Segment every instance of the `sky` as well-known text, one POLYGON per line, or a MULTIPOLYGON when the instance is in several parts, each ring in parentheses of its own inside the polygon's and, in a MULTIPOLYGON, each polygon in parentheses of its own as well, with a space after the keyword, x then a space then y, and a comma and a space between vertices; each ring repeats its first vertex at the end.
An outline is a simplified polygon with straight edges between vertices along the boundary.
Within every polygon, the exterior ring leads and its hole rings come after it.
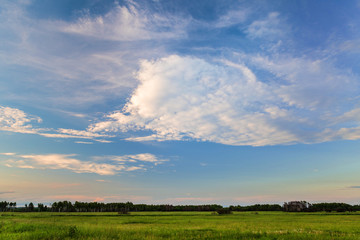
POLYGON ((156 204, 201 204, 244 205, 259 203, 279 203, 294 200, 304 200, 310 202, 342 202, 360 204, 360 30, 360 1, 310 0, 241 1, 237 0, 124 0, 1 0, 0 9, 0 131, 0 200, 15 201, 20 205, 31 202, 48 204, 64 200, 74 201, 125 202, 156 204))

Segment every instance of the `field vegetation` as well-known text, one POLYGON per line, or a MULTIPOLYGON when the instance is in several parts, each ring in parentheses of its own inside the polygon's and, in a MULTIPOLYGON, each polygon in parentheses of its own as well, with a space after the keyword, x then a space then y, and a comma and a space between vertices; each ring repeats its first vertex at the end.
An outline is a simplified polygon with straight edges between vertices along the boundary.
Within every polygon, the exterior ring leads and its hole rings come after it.
POLYGON ((215 212, 132 212, 128 214, 91 212, 86 213, 72 212, 64 213, 60 212, 6 212, 0 213, 0 239, 8 240, 17 239, 25 240, 32 239, 127 239, 236 239, 320 239, 360 239, 360 212, 354 212, 303 212, 299 213, 281 212, 254 212, 234 212, 230 214, 219 214, 215 212))

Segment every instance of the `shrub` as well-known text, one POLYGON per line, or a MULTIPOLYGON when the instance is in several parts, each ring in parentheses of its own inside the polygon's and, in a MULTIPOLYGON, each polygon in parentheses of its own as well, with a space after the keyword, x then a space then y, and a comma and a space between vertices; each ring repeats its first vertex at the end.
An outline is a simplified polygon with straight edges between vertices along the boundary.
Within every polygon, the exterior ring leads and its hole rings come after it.
POLYGON ((228 208, 220 208, 215 211, 220 215, 227 214, 232 214, 232 211, 228 208))

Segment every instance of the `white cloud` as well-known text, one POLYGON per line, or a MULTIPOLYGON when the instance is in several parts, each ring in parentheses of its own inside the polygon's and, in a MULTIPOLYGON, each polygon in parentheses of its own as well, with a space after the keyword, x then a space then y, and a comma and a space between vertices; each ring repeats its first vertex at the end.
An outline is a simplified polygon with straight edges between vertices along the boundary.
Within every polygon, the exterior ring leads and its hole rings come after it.
POLYGON ((96 139, 97 142, 106 143, 111 143, 113 142, 108 140, 102 139, 96 139))
POLYGON ((325 128, 323 132, 316 134, 319 135, 323 141, 340 140, 356 140, 360 139, 360 128, 359 123, 357 123, 357 127, 345 127, 333 129, 331 128, 325 128))
POLYGON ((127 155, 121 156, 115 156, 111 157, 112 160, 120 162, 133 162, 133 163, 138 162, 142 162, 153 163, 156 167, 156 165, 161 164, 169 160, 164 159, 160 159, 154 155, 152 154, 146 153, 142 153, 144 154, 127 155))
POLYGON ((0 155, 8 156, 12 156, 17 154, 15 153, 0 153, 0 155))
MULTIPOLYGON (((249 49, 256 54, 242 53, 240 59, 225 60, 214 62, 196 57, 167 56, 173 42, 168 41, 184 38, 191 19, 157 14, 130 1, 123 6, 117 5, 106 14, 99 16, 86 15, 72 22, 33 19, 26 13, 24 5, 5 1, 0 17, 3 23, 0 28, 3 43, 0 47, 1 66, 26 67, 36 71, 36 81, 29 77, 17 78, 3 85, 9 87, 11 91, 4 91, 4 95, 12 92, 11 87, 23 86, 20 98, 30 101, 38 101, 46 105, 49 99, 55 104, 67 104, 73 107, 88 103, 102 104, 106 99, 121 104, 125 98, 133 90, 124 108, 106 115, 105 119, 92 124, 85 130, 63 129, 43 129, 35 126, 41 119, 29 115, 16 108, 0 107, 0 130, 13 132, 38 134, 44 137, 86 139, 101 142, 110 142, 108 138, 119 132, 128 132, 120 137, 132 141, 156 141, 193 139, 233 145, 267 145, 329 141, 335 139, 359 139, 358 112, 356 98, 359 92, 358 77, 345 70, 337 68, 332 53, 322 58, 294 57, 278 50, 278 46, 287 47, 283 42, 291 41, 291 34, 286 35, 291 28, 277 11, 270 13, 267 17, 253 20, 251 24, 245 25, 249 21, 246 10, 231 10, 210 27, 220 28, 242 23, 248 38, 243 41, 260 41, 260 49, 249 49), (29 98, 28 86, 37 91, 29 98), (274 45, 274 39, 284 41, 274 45), (139 59, 148 59, 143 61, 138 65, 139 59)), ((344 42, 340 47, 344 51, 357 50, 358 40, 344 42)), ((73 116, 82 117, 87 116, 72 111, 63 111, 73 116)), ((213 49, 225 53, 230 49, 213 49)))
POLYGON ((140 170, 144 170, 144 168, 142 167, 137 166, 134 166, 126 168, 126 171, 133 171, 140 170))
POLYGON ((249 25, 247 29, 247 33, 250 38, 268 38, 268 40, 275 38, 277 39, 284 35, 284 30, 287 27, 284 22, 280 19, 279 14, 278 12, 270 12, 266 19, 262 20, 257 20, 253 22, 249 25))
POLYGON ((351 110, 347 112, 346 112, 342 115, 335 119, 336 124, 337 123, 341 123, 345 122, 350 123, 356 123, 360 122, 360 108, 355 108, 351 110))
POLYGON ((76 155, 49 154, 51 155, 25 155, 19 156, 26 161, 32 163, 34 168, 53 169, 68 169, 73 171, 77 173, 96 173, 102 175, 114 175, 118 171, 123 170, 124 166, 120 166, 103 163, 97 163, 85 161, 81 161, 71 157, 76 155))
POLYGON ((189 22, 188 20, 178 18, 173 15, 168 15, 166 16, 149 12, 141 8, 133 2, 129 1, 126 6, 122 6, 118 5, 109 12, 103 16, 99 16, 95 17, 87 16, 81 18, 75 23, 63 27, 63 31, 73 33, 90 36, 92 37, 117 41, 123 41, 146 40, 154 39, 179 38, 186 36, 185 28, 189 22))
POLYGON ((246 10, 242 9, 243 10, 231 10, 224 15, 219 18, 216 22, 215 27, 216 27, 220 28, 227 27, 241 23, 242 23, 246 20, 248 13, 246 10))
POLYGON ((62 134, 73 136, 75 137, 78 136, 86 138, 90 138, 105 137, 109 137, 109 135, 104 135, 91 132, 82 130, 66 129, 65 129, 59 128, 61 129, 57 129, 57 133, 58 132, 62 134))
POLYGON ((0 106, 0 131, 6 131, 11 132, 31 134, 35 134, 51 138, 69 138, 86 139, 90 139, 95 141, 108 143, 110 141, 98 138, 108 138, 113 136, 105 134, 100 134, 84 130, 65 129, 61 128, 57 129, 41 128, 32 126, 31 122, 41 123, 42 119, 35 116, 31 116, 27 114, 23 111, 15 108, 0 106))
POLYGON ((358 124, 351 128, 341 126, 349 123, 349 117, 357 122, 359 112, 355 109, 340 117, 345 109, 351 107, 350 97, 354 97, 359 89, 355 78, 347 72, 339 70, 328 61, 324 60, 312 60, 304 58, 276 58, 270 59, 265 57, 246 55, 253 70, 243 64, 226 61, 212 63, 198 58, 174 55, 156 60, 142 62, 137 77, 140 83, 125 106, 122 111, 116 111, 106 116, 105 120, 89 126, 88 131, 104 133, 108 132, 151 131, 146 135, 140 135, 134 134, 126 139, 132 141, 154 141, 195 139, 233 145, 251 145, 256 146, 282 144, 320 142, 338 139, 359 139, 358 124), (258 80, 254 71, 259 69, 265 70, 271 77, 267 82, 258 80), (341 124, 337 124, 335 119, 342 119, 341 124))
POLYGON ((251 61, 259 68, 264 69, 275 76, 278 81, 283 81, 277 87, 276 92, 282 99, 282 101, 291 106, 295 106, 299 108, 311 110, 319 110, 330 109, 334 111, 334 105, 340 105, 349 100, 356 95, 358 88, 358 84, 351 73, 336 68, 331 62, 324 60, 314 60, 303 58, 295 58, 284 56, 271 59, 259 55, 251 57, 251 61))
MULTIPOLYGON (((173 55, 156 61, 143 61, 137 76, 140 83, 122 112, 115 112, 107 116, 109 120, 91 125, 88 130, 98 132, 138 130, 150 130, 155 133, 149 136, 128 138, 128 140, 183 140, 189 138, 235 145, 261 145, 283 143, 289 143, 295 141, 297 137, 268 120, 275 116, 265 111, 264 106, 268 109, 272 102, 276 100, 272 94, 269 86, 257 80, 252 71, 243 65, 226 62, 226 64, 212 64, 201 59, 189 57, 182 57, 173 55)), ((277 118, 282 118, 281 114, 277 118)))
POLYGON ((108 183, 112 181, 101 179, 96 180, 95 181, 99 182, 108 183))
POLYGON ((41 118, 27 115, 26 113, 18 109, 8 107, 0 106, 0 131, 8 131, 22 133, 37 133, 37 130, 33 128, 33 126, 29 123, 34 122, 41 123, 41 118))
POLYGON ((93 144, 93 142, 77 141, 74 143, 83 144, 93 144))
POLYGON ((23 71, 17 71, 17 76, 6 84, 9 91, 4 91, 4 95, 8 98, 24 99, 44 105, 50 102, 52 106, 64 108, 79 107, 88 104, 100 103, 108 100, 126 96, 137 84, 132 74, 140 58, 156 57, 164 53, 164 48, 160 42, 170 38, 178 39, 185 34, 184 29, 188 20, 182 20, 174 16, 161 16, 150 12, 133 3, 129 2, 127 6, 116 6, 106 14, 102 16, 92 16, 88 15, 72 22, 38 19, 29 16, 24 5, 5 1, 0 17, 1 22, 0 31, 2 42, 0 54, 1 66, 8 70, 23 68, 28 68, 36 73, 36 80, 32 79, 34 75, 22 74, 23 71), (23 90, 21 95, 9 94, 23 90), (36 91, 27 91, 28 87, 36 91), (157 44, 151 41, 157 39, 157 44), (109 38, 114 42, 108 42, 109 38), (19 90, 18 86, 22 86, 19 90))
POLYGON ((13 157, 5 162, 6 167, 13 167, 33 169, 66 169, 78 173, 95 173, 101 175, 114 175, 126 171, 134 171, 141 170, 145 171, 149 167, 137 161, 131 161, 132 158, 141 161, 146 161, 156 166, 158 164, 168 160, 159 159, 155 156, 147 153, 145 154, 118 156, 112 156, 107 158, 99 157, 93 157, 93 161, 83 161, 76 158, 76 154, 64 154, 18 155, 12 155, 13 157), (126 164, 118 163, 117 159, 120 159, 125 158, 126 164))

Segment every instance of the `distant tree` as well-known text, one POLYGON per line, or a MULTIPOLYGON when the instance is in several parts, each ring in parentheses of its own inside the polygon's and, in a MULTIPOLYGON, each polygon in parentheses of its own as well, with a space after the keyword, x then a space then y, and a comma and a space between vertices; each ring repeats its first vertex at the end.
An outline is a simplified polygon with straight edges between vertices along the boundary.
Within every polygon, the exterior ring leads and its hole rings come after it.
POLYGON ((28 210, 31 212, 34 211, 34 205, 31 201, 28 206, 28 210))
POLYGON ((57 203, 58 211, 61 212, 63 211, 63 202, 58 201, 60 202, 57 203))
POLYGON ((41 203, 38 203, 38 211, 40 212, 47 211, 47 206, 43 206, 45 205, 41 203))
POLYGON ((1 201, 3 202, 0 202, 0 211, 3 211, 1 212, 7 211, 7 206, 8 208, 9 203, 5 201, 1 201))

